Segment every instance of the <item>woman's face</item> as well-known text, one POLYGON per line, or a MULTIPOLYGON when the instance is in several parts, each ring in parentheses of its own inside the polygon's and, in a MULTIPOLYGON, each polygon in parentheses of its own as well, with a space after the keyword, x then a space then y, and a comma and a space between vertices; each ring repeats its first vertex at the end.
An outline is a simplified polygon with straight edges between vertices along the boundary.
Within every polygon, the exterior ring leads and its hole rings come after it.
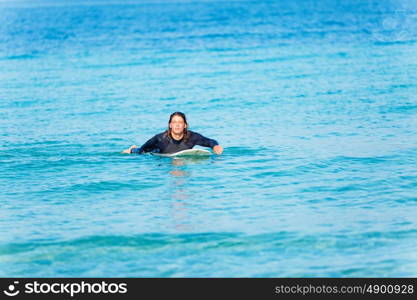
POLYGON ((169 125, 170 128, 173 134, 179 135, 182 134, 184 130, 187 126, 184 121, 184 120, 181 116, 175 115, 172 119, 169 125))

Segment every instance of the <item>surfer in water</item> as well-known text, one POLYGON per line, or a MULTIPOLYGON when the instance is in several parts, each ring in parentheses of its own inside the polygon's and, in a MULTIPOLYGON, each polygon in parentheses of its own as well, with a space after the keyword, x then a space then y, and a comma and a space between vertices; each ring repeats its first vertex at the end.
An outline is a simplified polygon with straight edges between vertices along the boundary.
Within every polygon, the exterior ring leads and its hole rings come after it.
POLYGON ((141 154, 147 152, 155 152, 163 154, 168 153, 175 153, 184 150, 191 149, 196 145, 212 148, 214 153, 219 154, 223 153, 223 147, 219 145, 217 141, 212 139, 207 138, 198 133, 188 130, 188 125, 185 114, 179 112, 175 112, 171 114, 168 124, 168 128, 165 132, 155 135, 139 148, 137 145, 133 145, 121 153, 134 153, 141 154))

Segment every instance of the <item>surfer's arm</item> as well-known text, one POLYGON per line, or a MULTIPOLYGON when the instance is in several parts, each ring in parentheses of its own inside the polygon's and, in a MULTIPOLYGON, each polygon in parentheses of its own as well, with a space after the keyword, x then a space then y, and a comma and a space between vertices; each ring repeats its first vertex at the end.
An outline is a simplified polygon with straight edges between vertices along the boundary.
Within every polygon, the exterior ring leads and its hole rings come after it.
POLYGON ((220 154, 223 152, 223 148, 220 146, 216 140, 207 138, 200 134, 196 133, 194 133, 195 143, 197 145, 205 147, 209 147, 213 149, 213 150, 216 154, 220 154))
POLYGON ((133 145, 127 149, 122 151, 121 153, 123 153, 130 154, 133 148, 134 149, 138 147, 139 146, 133 145))
POLYGON ((158 135, 156 135, 150 139, 144 144, 139 148, 138 147, 134 148, 132 148, 130 153, 134 153, 141 154, 145 152, 150 152, 156 149, 158 145, 158 135))
POLYGON ((194 144, 205 147, 208 147, 212 148, 217 145, 218 145, 218 142, 216 140, 207 138, 202 135, 198 133, 193 133, 194 144))

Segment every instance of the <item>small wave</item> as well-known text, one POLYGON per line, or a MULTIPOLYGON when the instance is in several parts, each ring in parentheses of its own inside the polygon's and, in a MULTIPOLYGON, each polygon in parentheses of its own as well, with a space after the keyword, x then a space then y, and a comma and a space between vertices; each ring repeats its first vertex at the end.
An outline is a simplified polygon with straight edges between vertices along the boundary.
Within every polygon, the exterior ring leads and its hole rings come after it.
POLYGON ((272 150, 265 147, 254 148, 244 147, 227 147, 225 150, 224 155, 243 156, 249 156, 263 154, 270 153, 274 152, 272 150))
MULTIPOLYGON (((300 232, 283 231, 251 235, 231 232, 220 232, 185 234, 169 234, 151 233, 128 236, 122 235, 97 235, 62 241, 36 241, 21 243, 0 244, 0 256, 3 276, 66 276, 122 276, 127 274, 134 277, 143 276, 169 277, 186 276, 241 276, 245 274, 252 277, 261 275, 275 277, 279 274, 306 276, 365 276, 373 273, 363 267, 372 263, 377 268, 384 268, 387 258, 384 254, 377 258, 363 255, 371 250, 375 253, 382 253, 400 241, 416 239, 417 229, 409 230, 381 232, 318 234, 307 234, 300 232), (332 257, 343 254, 351 254, 349 264, 331 259, 325 259, 326 255, 332 257), (301 266, 297 265, 297 259, 306 255, 312 259, 301 266), (201 263, 218 259, 215 265, 201 263), (278 269, 264 268, 272 263, 278 269), (15 266, 13 270, 6 268, 11 264, 15 266), (245 260, 245 264, 237 263, 245 260)), ((402 247, 394 250, 408 253, 414 249, 402 247)), ((391 270, 383 274, 404 274, 399 270, 391 270)), ((381 274, 382 269, 376 274, 381 274)))
POLYGON ((38 57, 37 55, 31 54, 24 54, 20 55, 15 55, 9 56, 2 58, 5 60, 23 60, 34 59, 38 57))

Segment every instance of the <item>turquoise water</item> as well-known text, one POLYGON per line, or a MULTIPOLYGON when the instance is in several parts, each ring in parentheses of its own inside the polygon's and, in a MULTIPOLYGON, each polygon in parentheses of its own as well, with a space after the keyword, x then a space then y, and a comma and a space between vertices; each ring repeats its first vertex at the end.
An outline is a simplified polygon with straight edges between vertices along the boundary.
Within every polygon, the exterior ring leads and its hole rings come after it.
POLYGON ((417 6, 415 1, 288 1, 176 2, 130 2, 124 5, 113 2, 0 2, 0 202, 0 276, 65 277, 368 277, 417 276, 417 74, 417 6), (119 152, 134 144, 139 145, 166 128, 169 114, 178 110, 186 113, 191 129, 216 140, 225 148, 224 154, 200 160, 176 160, 145 155, 123 155, 119 152))

